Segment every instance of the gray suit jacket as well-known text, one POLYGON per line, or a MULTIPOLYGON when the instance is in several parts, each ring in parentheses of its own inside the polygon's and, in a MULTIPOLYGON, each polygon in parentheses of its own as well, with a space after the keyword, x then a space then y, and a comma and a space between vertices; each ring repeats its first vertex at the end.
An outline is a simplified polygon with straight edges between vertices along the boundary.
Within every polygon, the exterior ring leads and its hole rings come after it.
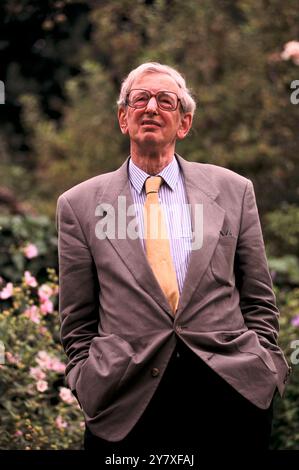
MULTIPOLYGON (((133 204, 127 173, 127 160, 118 170, 92 178, 70 189, 58 198, 57 221, 59 237, 59 261, 61 340, 67 356, 66 381, 76 396, 83 411, 87 425, 95 435, 113 441, 123 439, 133 427, 151 399, 167 366, 178 337, 236 390, 257 406, 264 409, 268 407, 277 388, 282 396, 290 369, 277 343, 279 312, 276 305, 266 258, 262 233, 253 188, 251 181, 227 169, 213 165, 189 162, 176 155, 184 176, 188 200, 193 208, 198 204, 203 204, 203 247, 192 252, 177 312, 174 317, 149 265, 139 239, 107 237, 101 240, 96 236, 96 226, 101 218, 96 210, 99 203, 112 204, 118 217, 118 196, 126 196, 127 206, 133 204)), ((194 210, 192 220, 194 228, 194 210)))

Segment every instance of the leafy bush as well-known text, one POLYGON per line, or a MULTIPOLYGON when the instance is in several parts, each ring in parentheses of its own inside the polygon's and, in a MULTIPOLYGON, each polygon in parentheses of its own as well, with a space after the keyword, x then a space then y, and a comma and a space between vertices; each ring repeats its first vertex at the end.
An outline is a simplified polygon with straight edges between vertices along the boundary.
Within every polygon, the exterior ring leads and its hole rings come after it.
POLYGON ((56 276, 54 270, 49 270, 48 282, 38 285, 36 280, 28 270, 24 275, 21 283, 14 285, 10 283, 3 285, 0 294, 0 338, 3 349, 0 379, 0 408, 1 424, 0 449, 79 449, 83 441, 83 433, 84 421, 82 412, 75 398, 64 385, 65 355, 59 340, 59 330, 58 315, 54 307, 57 300, 58 289, 56 276))
POLYGON ((268 261, 272 276, 276 284, 280 286, 299 286, 299 258, 294 255, 285 255, 277 258, 271 257, 268 258, 268 261))
POLYGON ((275 409, 272 442, 273 449, 280 449, 299 450, 299 408, 298 406, 299 400, 299 308, 299 288, 291 290, 282 289, 276 293, 281 312, 280 325, 281 329, 279 339, 280 345, 285 353, 289 363, 293 369, 289 382, 287 385, 283 399, 277 398, 275 402, 275 409))
POLYGON ((46 267, 57 268, 57 237, 55 227, 53 223, 48 217, 40 216, 0 215, 0 273, 7 281, 18 282, 20 281, 25 270, 29 268, 37 276, 39 280, 47 278, 46 267))
POLYGON ((283 254, 296 255, 298 258, 299 248, 299 209, 298 205, 286 204, 281 208, 268 213, 265 218, 265 236, 267 240, 267 245, 269 252, 272 256, 280 256, 283 254))

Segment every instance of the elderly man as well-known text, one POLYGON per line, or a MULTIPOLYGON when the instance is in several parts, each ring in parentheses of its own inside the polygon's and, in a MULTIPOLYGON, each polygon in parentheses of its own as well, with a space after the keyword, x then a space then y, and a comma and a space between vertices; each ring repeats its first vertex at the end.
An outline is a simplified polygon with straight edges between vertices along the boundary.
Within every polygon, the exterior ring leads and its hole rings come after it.
POLYGON ((273 399, 277 390, 282 394, 290 369, 277 343, 279 313, 275 303, 252 182, 228 169, 210 164, 187 162, 175 152, 176 140, 185 138, 191 128, 195 104, 183 78, 175 69, 156 63, 145 63, 133 70, 123 82, 118 103, 118 115, 121 132, 130 138, 130 155, 118 170, 94 177, 66 191, 58 200, 57 218, 59 237, 61 338, 68 360, 65 379, 82 408, 86 422, 85 449, 120 451, 128 446, 132 448, 172 449, 187 448, 208 449, 219 448, 267 449, 270 439, 273 399))

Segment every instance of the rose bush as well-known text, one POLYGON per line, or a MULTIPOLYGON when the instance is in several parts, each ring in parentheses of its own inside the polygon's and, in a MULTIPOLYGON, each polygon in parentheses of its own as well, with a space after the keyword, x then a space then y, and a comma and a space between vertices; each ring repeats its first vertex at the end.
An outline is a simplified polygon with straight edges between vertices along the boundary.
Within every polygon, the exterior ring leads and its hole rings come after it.
POLYGON ((29 271, 25 272, 21 282, 16 284, 2 282, 0 289, 0 337, 2 348, 0 371, 0 420, 1 424, 0 449, 81 449, 83 438, 84 419, 78 403, 64 383, 65 355, 59 340, 59 325, 58 314, 56 308, 58 291, 57 278, 54 270, 48 270, 49 280, 40 285, 29 271))

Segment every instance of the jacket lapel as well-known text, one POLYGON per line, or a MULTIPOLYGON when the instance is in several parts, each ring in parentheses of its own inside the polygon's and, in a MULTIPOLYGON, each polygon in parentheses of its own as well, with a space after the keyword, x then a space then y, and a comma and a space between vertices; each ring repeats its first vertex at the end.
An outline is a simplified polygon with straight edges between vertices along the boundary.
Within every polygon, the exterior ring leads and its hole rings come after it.
POLYGON ((191 216, 193 239, 200 236, 199 232, 202 228, 202 244, 200 248, 192 250, 182 292, 180 299, 176 316, 180 315, 187 306, 194 292, 199 286, 201 279, 209 265, 210 261, 219 239, 219 233, 223 224, 225 214, 225 210, 216 203, 215 200, 219 192, 201 169, 201 166, 185 160, 176 153, 176 156, 183 172, 188 202, 191 206, 191 216), (195 219, 196 217, 195 208, 202 204, 202 227, 195 219))

